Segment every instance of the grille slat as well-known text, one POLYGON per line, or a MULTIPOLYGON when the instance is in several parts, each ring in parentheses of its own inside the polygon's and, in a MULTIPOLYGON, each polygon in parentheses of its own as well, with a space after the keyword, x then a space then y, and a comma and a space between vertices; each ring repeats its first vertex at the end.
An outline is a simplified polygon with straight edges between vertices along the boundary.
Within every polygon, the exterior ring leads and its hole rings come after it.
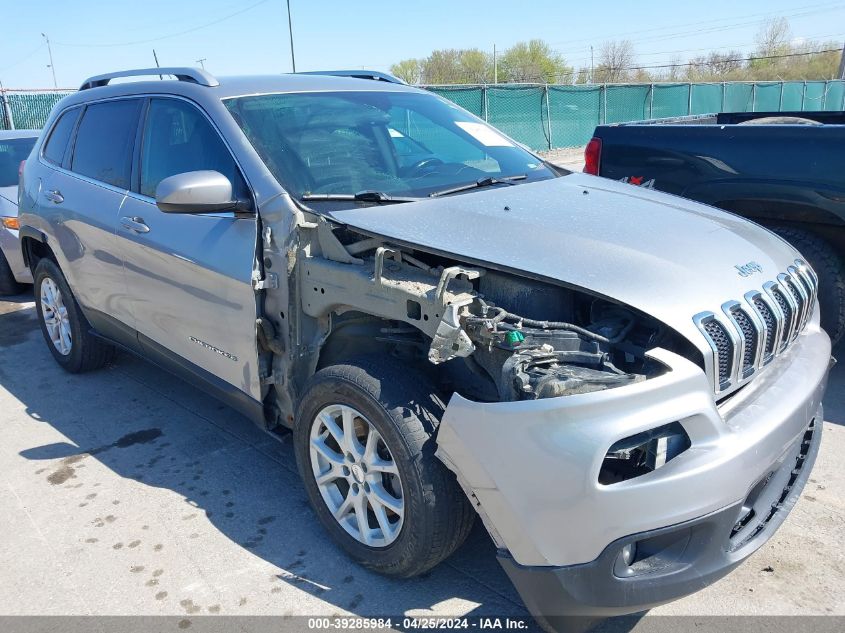
POLYGON ((799 290, 794 279, 786 278, 785 283, 793 297, 797 306, 796 313, 796 328, 795 335, 797 335, 804 323, 805 312, 806 308, 806 298, 803 289, 799 290))
POLYGON ((759 295, 753 299, 753 304, 764 323, 765 334, 764 357, 768 358, 772 356, 774 352, 777 334, 777 321, 773 312, 762 298, 759 295))
POLYGON ((780 349, 777 351, 781 351, 789 341, 791 332, 794 312, 790 304, 779 288, 773 288, 772 294, 777 302, 784 317, 783 332, 779 342, 780 349))
POLYGON ((719 322, 714 319, 704 324, 704 328, 716 346, 718 353, 718 363, 719 379, 721 383, 729 381, 731 377, 733 352, 733 344, 724 326, 719 322))
POLYGON ((757 331, 747 313, 741 309, 735 309, 731 314, 735 322, 739 327, 742 332, 744 340, 743 353, 743 372, 752 371, 755 365, 758 342, 757 337, 757 331))
POLYGON ((700 330, 704 333, 713 352, 713 373, 717 376, 715 388, 716 393, 722 393, 750 379, 758 370, 787 349, 792 341, 796 339, 809 321, 814 308, 817 291, 817 278, 812 270, 801 260, 795 260, 795 266, 788 267, 788 272, 777 275, 777 280, 763 284, 763 291, 756 290, 745 294, 745 303, 730 301, 723 305, 723 314, 719 316, 711 312, 700 313, 693 318, 700 330))

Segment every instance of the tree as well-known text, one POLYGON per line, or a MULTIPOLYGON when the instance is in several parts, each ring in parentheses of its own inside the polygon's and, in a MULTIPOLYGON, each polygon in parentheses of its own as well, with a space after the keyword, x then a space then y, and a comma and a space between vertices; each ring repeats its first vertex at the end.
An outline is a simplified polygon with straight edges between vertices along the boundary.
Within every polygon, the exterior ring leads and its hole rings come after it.
POLYGON ((519 42, 508 49, 502 54, 499 64, 499 80, 504 82, 541 83, 567 83, 571 82, 573 70, 558 53, 554 52, 548 44, 542 40, 535 39, 528 42, 519 42))
POLYGON ((754 57, 765 58, 769 59, 754 59, 749 62, 749 69, 753 78, 760 80, 779 80, 785 75, 784 71, 790 64, 791 60, 782 56, 790 54, 792 48, 790 43, 791 31, 787 20, 781 17, 767 22, 759 29, 756 40, 757 44, 754 57))
MULTIPOLYGON (((597 66, 592 74, 589 68, 581 67, 576 71, 567 65, 563 57, 542 40, 516 43, 502 54, 499 61, 499 82, 556 83, 638 83, 687 81, 696 82, 795 80, 837 79, 841 44, 836 42, 793 40, 789 23, 783 18, 767 21, 757 34, 756 46, 753 53, 731 50, 727 52, 714 51, 693 58, 687 63, 678 57, 664 67, 655 69, 637 68, 633 43, 627 40, 605 42, 599 53, 597 66)), ((445 49, 433 51, 426 59, 407 59, 391 66, 391 72, 409 83, 448 84, 487 84, 493 81, 493 60, 490 54, 478 49, 445 49)))
POLYGON ((491 57, 486 53, 478 49, 443 49, 433 51, 428 57, 422 60, 406 60, 406 66, 411 67, 410 61, 415 61, 418 65, 421 81, 427 84, 481 84, 491 82, 493 73, 491 57))
POLYGON ((787 54, 790 52, 791 29, 788 22, 785 18, 781 17, 780 18, 769 20, 759 29, 756 39, 756 56, 760 57, 787 54))
POLYGON ((449 84, 460 83, 461 70, 460 69, 460 51, 457 49, 444 49, 433 51, 422 63, 423 72, 422 72, 424 84, 449 84))
POLYGON ((469 49, 460 51, 459 64, 463 83, 475 84, 492 83, 493 79, 493 66, 492 57, 488 54, 478 49, 469 49))
POLYGON ((406 59, 394 64, 390 68, 390 72, 397 77, 409 84, 416 84, 420 83, 422 76, 422 65, 419 59, 406 59))
POLYGON ((620 83, 629 79, 632 73, 631 68, 634 64, 634 50, 633 43, 629 40, 604 42, 599 57, 599 63, 596 69, 594 81, 598 83, 620 83))
POLYGON ((686 68, 686 80, 694 82, 699 81, 720 81, 745 79, 747 74, 744 69, 744 56, 740 51, 734 50, 726 53, 712 52, 705 56, 700 56, 690 60, 690 64, 686 68))

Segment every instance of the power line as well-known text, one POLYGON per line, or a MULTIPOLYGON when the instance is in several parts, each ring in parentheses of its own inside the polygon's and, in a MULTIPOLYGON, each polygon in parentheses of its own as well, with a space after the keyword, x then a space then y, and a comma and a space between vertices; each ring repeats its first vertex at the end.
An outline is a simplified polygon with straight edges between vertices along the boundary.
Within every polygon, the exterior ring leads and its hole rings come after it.
MULTIPOLYGON (((645 53, 637 53, 637 56, 650 56, 679 53, 688 53, 706 51, 714 51, 728 49, 740 49, 757 45, 757 43, 748 43, 732 45, 727 45, 715 47, 706 47, 690 49, 680 49, 665 51, 661 51, 645 53)), ((813 41, 825 40, 827 38, 839 38, 844 35, 840 33, 814 36, 806 36, 804 43, 809 43, 813 41)))
MULTIPOLYGON (((793 12, 779 15, 774 15, 769 12, 749 14, 696 22, 685 23, 626 32, 608 36, 603 34, 602 39, 618 39, 629 35, 634 36, 640 36, 644 33, 690 27, 701 27, 715 22, 734 21, 726 25, 714 25, 708 26, 703 29, 699 28, 672 33, 658 35, 654 37, 636 37, 637 41, 651 41, 676 38, 688 35, 737 28, 765 22, 773 18, 782 17, 801 17, 822 12, 841 10, 845 7, 841 2, 829 3, 818 4, 795 7, 793 12), (735 22, 735 20, 764 16, 763 19, 739 23, 735 22)), ((595 36, 565 41, 550 42, 550 45, 563 44, 570 44, 595 40, 595 36)), ((588 47, 559 52, 566 53, 585 51, 588 47)))
POLYGON ((45 47, 46 44, 42 42, 35 48, 16 61, 10 64, 0 68, 0 72, 3 72, 20 64, 27 60, 33 56, 38 52, 45 47))
MULTIPOLYGON (((833 52, 840 52, 841 48, 833 48, 816 51, 764 56, 756 56, 744 58, 728 59, 720 59, 717 63, 729 63, 748 62, 762 60, 788 58, 828 53, 833 52)), ((641 70, 663 68, 675 68, 680 67, 709 65, 711 62, 705 60, 693 62, 640 66, 618 67, 607 67, 604 69, 613 71, 620 70, 641 70)))
MULTIPOLYGON (((756 46, 756 43, 745 43, 747 44, 728 45, 716 47, 706 47, 691 49, 682 49, 645 53, 636 53, 633 57, 639 57, 685 53, 709 52, 714 53, 721 50, 732 49, 727 52, 744 53, 741 49, 756 46)), ((802 44, 794 46, 799 49, 802 45, 807 46, 815 43, 817 46, 823 44, 825 39, 830 38, 841 38, 844 34, 827 34, 829 35, 808 36, 802 44)), ((566 60, 567 64, 578 67, 585 67, 590 65, 590 59, 586 57, 572 58, 566 60)), ((811 53, 819 51, 817 51, 805 51, 811 53)), ((675 63, 673 59, 669 63, 675 63)), ((653 62, 657 60, 650 60, 653 62)))
POLYGON ((237 11, 212 21, 184 30, 153 38, 125 42, 97 44, 88 43, 52 42, 61 46, 87 48, 119 47, 156 42, 162 40, 180 36, 210 27, 252 10, 253 9, 270 1, 271 0, 259 0, 259 1, 237 11))

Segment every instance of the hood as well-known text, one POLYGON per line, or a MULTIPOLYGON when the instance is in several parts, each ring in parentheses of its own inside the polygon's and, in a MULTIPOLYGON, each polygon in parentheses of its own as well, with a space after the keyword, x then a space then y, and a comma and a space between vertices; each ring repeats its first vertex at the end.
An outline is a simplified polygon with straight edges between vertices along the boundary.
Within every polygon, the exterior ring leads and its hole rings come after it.
POLYGON ((791 246, 762 227, 729 213, 674 196, 583 174, 573 174, 552 180, 486 189, 466 194, 405 204, 348 209, 329 213, 329 217, 352 228, 424 250, 453 255, 476 264, 538 276, 597 293, 626 304, 656 318, 685 336, 699 348, 706 349, 706 342, 693 322, 693 316, 702 311, 720 312, 726 300, 742 301, 744 294, 774 279, 800 256, 791 246), (752 262, 760 265, 748 276, 742 276, 736 267, 752 262))

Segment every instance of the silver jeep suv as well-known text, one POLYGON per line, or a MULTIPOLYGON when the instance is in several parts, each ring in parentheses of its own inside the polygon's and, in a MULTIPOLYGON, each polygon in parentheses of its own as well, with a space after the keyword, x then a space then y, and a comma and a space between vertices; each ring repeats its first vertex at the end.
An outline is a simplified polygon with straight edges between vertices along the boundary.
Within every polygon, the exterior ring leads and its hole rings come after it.
POLYGON ((37 309, 49 350, 64 369, 78 373, 105 365, 119 345, 211 390, 270 433, 293 432, 298 467, 316 515, 333 539, 361 565, 404 578, 422 573, 456 551, 479 514, 498 549, 499 559, 533 614, 549 629, 571 615, 594 617, 633 612, 688 594, 723 576, 771 537, 797 500, 817 455, 823 418, 821 402, 831 361, 829 337, 818 327, 817 277, 791 246, 757 225, 705 205, 553 167, 451 102, 387 77, 304 75, 217 79, 195 68, 134 70, 91 78, 58 104, 23 170, 20 197, 22 251, 34 274, 37 309), (116 77, 163 73, 178 80, 110 83, 116 77))

